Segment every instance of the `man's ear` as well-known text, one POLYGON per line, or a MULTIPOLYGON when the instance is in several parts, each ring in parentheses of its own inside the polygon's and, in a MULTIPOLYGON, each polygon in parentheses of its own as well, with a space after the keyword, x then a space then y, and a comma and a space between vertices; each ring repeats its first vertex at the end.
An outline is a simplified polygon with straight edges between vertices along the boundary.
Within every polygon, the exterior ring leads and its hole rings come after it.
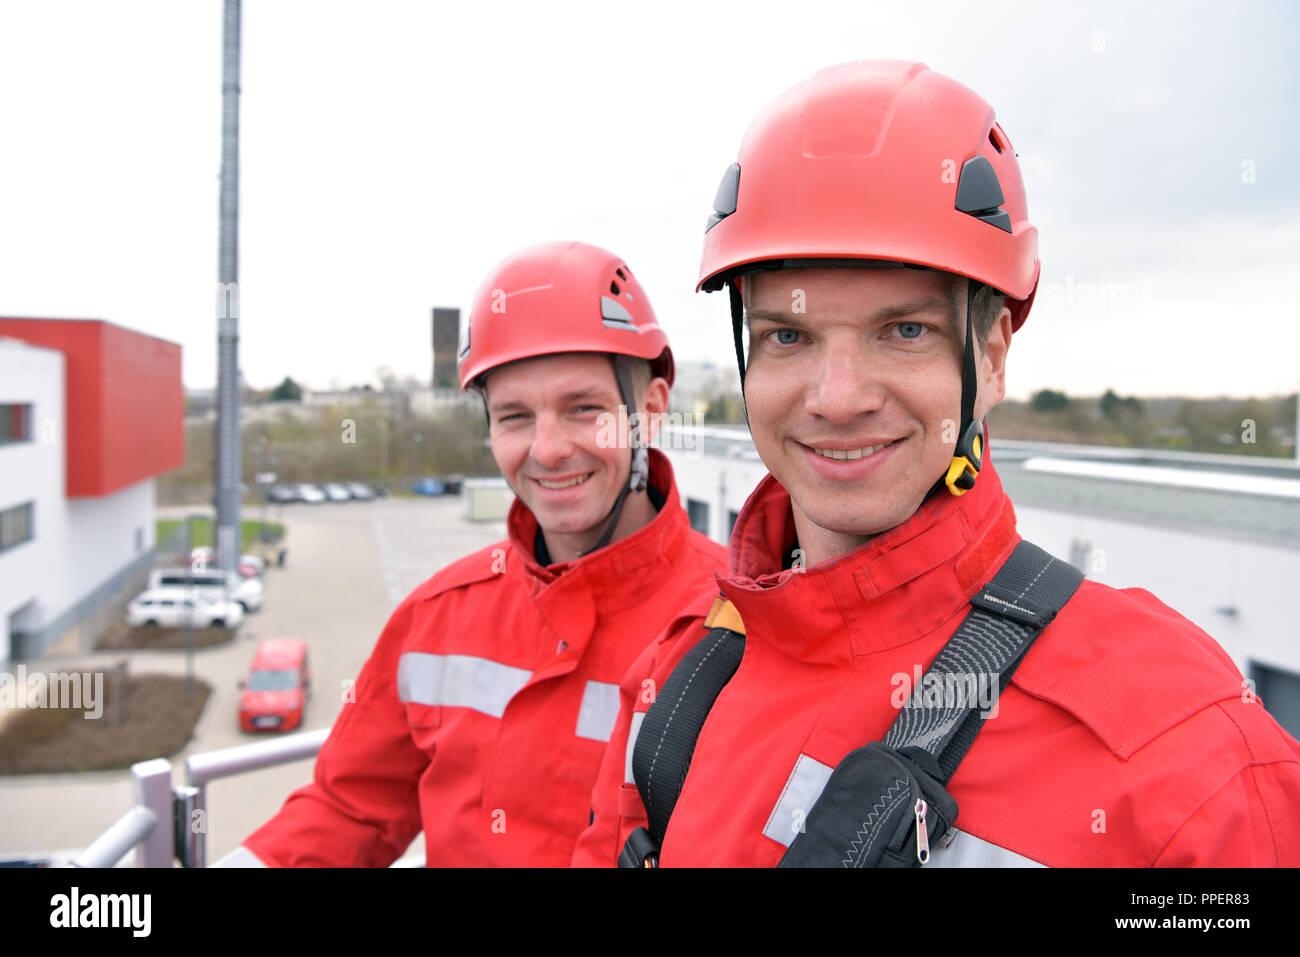
POLYGON ((645 411, 648 422, 648 429, 647 442, 652 442, 656 438, 662 422, 662 418, 668 408, 670 391, 667 381, 661 377, 655 377, 648 383, 642 395, 641 408, 645 411))
POLYGON ((1006 361, 1012 337, 1010 309, 1004 307, 991 327, 986 346, 982 351, 980 366, 980 380, 977 404, 978 408, 977 418, 982 418, 1005 397, 1005 375, 1006 361))

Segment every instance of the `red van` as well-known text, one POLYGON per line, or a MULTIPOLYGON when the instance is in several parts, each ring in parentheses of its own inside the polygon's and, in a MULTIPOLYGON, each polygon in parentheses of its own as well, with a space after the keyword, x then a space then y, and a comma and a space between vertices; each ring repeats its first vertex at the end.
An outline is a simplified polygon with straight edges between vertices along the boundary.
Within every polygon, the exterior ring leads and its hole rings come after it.
POLYGON ((263 639, 257 647, 248 678, 239 682, 240 695, 239 718, 241 729, 246 732, 291 730, 301 726, 310 689, 310 673, 306 640, 293 638, 263 639))

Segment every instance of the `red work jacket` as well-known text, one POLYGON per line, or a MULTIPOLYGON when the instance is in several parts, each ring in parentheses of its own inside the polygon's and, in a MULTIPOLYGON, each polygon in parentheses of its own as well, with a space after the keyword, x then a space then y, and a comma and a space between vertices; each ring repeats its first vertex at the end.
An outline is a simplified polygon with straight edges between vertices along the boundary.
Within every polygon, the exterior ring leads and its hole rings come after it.
MULTIPOLYGON (((948 847, 932 846, 931 866, 1300 865, 1300 744, 1282 729, 1250 691, 1232 660, 1211 637, 1140 588, 1115 589, 1086 579, 1054 621, 1039 635, 948 785, 959 806, 955 838, 948 847)), ((925 671, 969 609, 968 599, 990 579, 1018 542, 1014 513, 991 464, 986 463, 972 492, 932 497, 905 523, 848 553, 807 569, 781 569, 795 536, 789 495, 770 475, 760 483, 738 518, 731 541, 730 572, 718 585, 739 612, 747 633, 743 659, 705 722, 662 847, 661 866, 766 866, 778 863, 836 764, 851 751, 884 735, 897 716, 898 689, 925 671)), ((575 865, 611 866, 631 830, 647 821, 631 772, 631 752, 642 715, 676 663, 705 633, 699 609, 674 623, 624 678, 620 716, 593 795, 594 822, 578 841, 575 865)))
POLYGON ((386 866, 399 857, 423 826, 427 865, 568 866, 578 836, 589 821, 593 783, 618 710, 618 681, 677 609, 716 591, 713 574, 725 567, 726 549, 690 529, 667 458, 652 449, 650 482, 666 499, 656 518, 636 532, 586 557, 542 568, 535 559, 536 518, 517 500, 508 515, 509 539, 450 564, 409 595, 393 613, 356 682, 354 703, 346 703, 318 756, 313 782, 294 792, 277 815, 243 842, 238 862, 287 866, 386 866))

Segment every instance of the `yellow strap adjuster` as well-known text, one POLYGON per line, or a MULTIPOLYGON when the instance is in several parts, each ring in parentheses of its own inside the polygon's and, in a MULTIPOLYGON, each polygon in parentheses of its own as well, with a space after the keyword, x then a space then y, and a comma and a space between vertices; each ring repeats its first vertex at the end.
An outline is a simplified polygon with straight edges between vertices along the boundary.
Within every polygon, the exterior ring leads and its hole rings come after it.
POLYGON ((973 488, 982 463, 983 439, 982 421, 974 421, 955 450, 951 463, 944 479, 945 484, 953 495, 959 496, 973 488))
POLYGON ((728 600, 720 595, 714 602, 704 622, 705 628, 724 628, 742 635, 745 635, 745 626, 735 606, 728 600))

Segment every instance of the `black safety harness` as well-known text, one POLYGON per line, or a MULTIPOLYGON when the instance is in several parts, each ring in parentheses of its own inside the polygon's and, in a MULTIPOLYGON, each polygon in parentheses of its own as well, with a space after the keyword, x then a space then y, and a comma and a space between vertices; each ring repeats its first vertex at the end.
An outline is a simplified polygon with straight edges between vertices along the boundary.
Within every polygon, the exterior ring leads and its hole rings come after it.
MULTIPOLYGON (((1022 540, 996 574, 969 603, 973 606, 928 669, 884 737, 848 754, 838 763, 778 866, 908 867, 927 863, 930 844, 941 840, 957 819, 958 807, 946 787, 986 720, 980 693, 996 686, 1000 695, 1034 641, 1076 591, 1083 578, 1079 570, 1022 540)), ((619 856, 620 867, 655 867, 677 799, 685 782, 697 740, 718 695, 738 669, 745 645, 744 626, 731 603, 720 598, 704 622, 710 631, 680 660, 646 713, 635 742, 632 764, 634 778, 647 814, 647 827, 634 829, 619 856)))

